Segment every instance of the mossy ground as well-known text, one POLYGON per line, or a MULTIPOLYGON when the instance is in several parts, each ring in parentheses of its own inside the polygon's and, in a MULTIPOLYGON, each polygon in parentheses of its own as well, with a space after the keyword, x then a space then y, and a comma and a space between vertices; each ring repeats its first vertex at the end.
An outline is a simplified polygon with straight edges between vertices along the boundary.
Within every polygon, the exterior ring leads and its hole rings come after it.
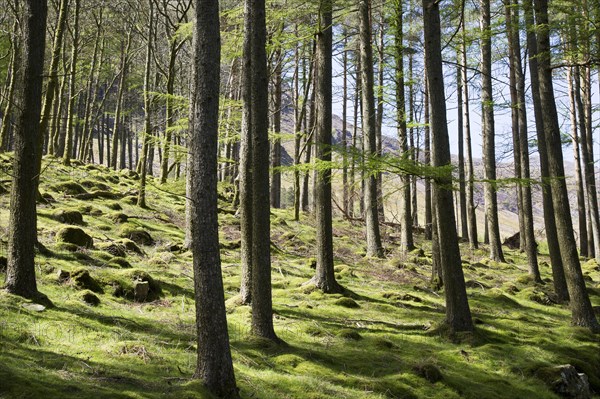
MULTIPOLYGON (((272 210, 272 271, 275 332, 289 345, 277 346, 249 336, 250 307, 228 302, 228 321, 237 381, 244 398, 555 398, 536 372, 545 366, 569 363, 587 374, 595 392, 600 392, 600 339, 584 329, 571 327, 568 308, 539 300, 551 291, 551 284, 536 287, 525 277, 527 265, 522 255, 507 250, 508 264, 486 262, 486 251, 462 248, 470 305, 477 327, 473 334, 450 337, 443 330, 444 306, 443 293, 430 288, 431 247, 416 237, 424 253, 399 256, 395 231, 384 227, 387 260, 364 259, 363 226, 335 219, 336 276, 347 292, 328 296, 305 284, 314 272, 310 266, 315 240, 314 221, 305 215, 296 223, 287 210, 272 210)), ((39 239, 52 253, 36 257, 39 288, 56 305, 41 312, 21 306, 27 301, 0 290, 0 398, 52 397, 71 398, 210 398, 198 382, 190 379, 195 367, 194 304, 190 251, 172 250, 184 240, 184 182, 177 182, 157 188, 151 178, 148 190, 149 209, 140 209, 126 200, 137 191, 137 179, 98 166, 65 168, 54 159, 46 159, 40 191, 49 193, 57 201, 39 205, 39 239), (58 210, 80 210, 84 220, 83 229, 94 238, 94 248, 70 251, 56 243, 54 235, 62 225, 51 216, 58 210), (125 267, 104 249, 109 243, 120 243, 123 226, 112 221, 116 209, 129 217, 126 228, 146 230, 155 241, 153 245, 140 245, 141 253, 126 250, 125 267), (82 300, 83 291, 70 281, 59 281, 57 271, 75 271, 84 267, 101 287, 99 306, 90 306, 82 300), (130 295, 115 295, 119 287, 126 290, 146 272, 161 286, 152 302, 137 303, 130 295), (99 198, 83 201, 62 190, 73 182, 125 195, 122 200, 99 198)), ((222 256, 226 300, 237 296, 240 281, 239 248, 224 246, 222 256)), ((239 221, 234 215, 222 213, 220 235, 223 244, 239 240, 239 221)), ((600 305, 600 270, 595 262, 584 263, 593 305, 600 305)), ((0 195, 0 236, 4 241, 8 222, 8 195, 0 195)), ((550 268, 542 263, 543 278, 550 279, 550 268)), ((0 256, 5 255, 6 247, 0 247, 0 256)))

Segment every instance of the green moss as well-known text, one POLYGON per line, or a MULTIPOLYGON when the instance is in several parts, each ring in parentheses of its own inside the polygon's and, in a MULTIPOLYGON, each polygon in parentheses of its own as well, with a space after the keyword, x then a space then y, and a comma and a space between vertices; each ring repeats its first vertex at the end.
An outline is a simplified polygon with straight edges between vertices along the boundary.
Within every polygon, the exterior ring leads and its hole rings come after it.
MULTIPOLYGON (((362 258, 365 226, 334 218, 336 274, 344 279, 345 297, 325 294, 304 283, 313 277, 309 259, 314 256, 315 220, 303 214, 299 223, 293 221, 291 210, 274 210, 272 218, 286 221, 286 225, 274 223, 272 239, 281 250, 272 252, 274 329, 287 345, 251 338, 251 307, 235 301, 241 284, 239 249, 222 250, 222 273, 227 303, 228 325, 237 381, 243 398, 343 398, 360 399, 405 398, 457 399, 462 398, 556 398, 537 373, 540 368, 569 363, 588 375, 593 390, 600 393, 598 338, 585 329, 570 327, 571 315, 566 305, 540 305, 531 295, 551 294, 552 284, 536 285, 520 279, 527 271, 527 260, 517 252, 507 251, 508 264, 478 263, 489 254, 487 246, 472 252, 467 243, 461 244, 466 280, 482 283, 491 288, 469 288, 469 301, 476 327, 474 334, 451 334, 445 323, 444 292, 428 289, 430 244, 418 233, 415 238, 425 257, 412 254, 411 270, 378 259, 362 258), (347 308, 336 303, 351 298, 360 308, 347 308), (428 366, 436 367, 443 379, 436 378, 428 366)), ((195 313, 192 257, 189 251, 170 250, 168 243, 183 243, 185 179, 169 181, 158 189, 148 184, 149 210, 100 196, 89 202, 58 194, 59 203, 39 205, 38 239, 53 252, 35 254, 39 290, 50 297, 56 306, 37 313, 22 306, 29 302, 0 289, 0 397, 112 398, 210 398, 199 382, 187 380, 194 373, 196 360, 195 313), (85 231, 96 239, 97 251, 63 243, 51 244, 59 224, 51 217, 55 209, 76 210, 87 215, 85 231), (117 237, 122 226, 112 222, 110 209, 119 207, 131 218, 127 226, 146 230, 160 246, 144 247, 145 253, 132 240, 117 237), (105 294, 79 289, 73 282, 57 280, 57 271, 76 272, 84 267, 105 294), (146 279, 152 294, 142 303, 135 301, 134 283, 146 279), (105 252, 112 244, 125 249, 126 260, 105 252), (88 305, 82 298, 87 292, 100 300, 99 306, 88 305), (74 253, 60 249, 70 246, 74 253), (126 269, 127 261, 136 267, 126 269)), ((41 190, 66 181, 114 184, 110 192, 135 192, 138 182, 101 167, 65 167, 47 156, 41 190)), ((227 214, 218 214, 223 243, 239 240, 239 219, 227 214)), ((593 262, 584 262, 583 269, 595 281, 588 284, 593 305, 600 306, 599 272, 593 262)), ((0 196, 0 220, 8 220, 8 196, 0 196)), ((404 259, 394 244, 386 244, 392 252, 388 259, 404 259)), ((542 279, 550 279, 551 267, 541 266, 542 279)), ((0 242, 0 256, 6 255, 6 242, 0 242)), ((539 261, 548 263, 548 257, 542 254, 539 261)), ((0 154, 0 163, 10 158, 0 154)))
POLYGON ((344 339, 348 340, 357 341, 362 339, 362 337, 357 331, 350 329, 343 329, 338 332, 337 336, 344 339))
POLYGON ((336 300, 334 303, 336 305, 347 308, 359 308, 360 306, 356 301, 350 298, 344 297, 336 300))

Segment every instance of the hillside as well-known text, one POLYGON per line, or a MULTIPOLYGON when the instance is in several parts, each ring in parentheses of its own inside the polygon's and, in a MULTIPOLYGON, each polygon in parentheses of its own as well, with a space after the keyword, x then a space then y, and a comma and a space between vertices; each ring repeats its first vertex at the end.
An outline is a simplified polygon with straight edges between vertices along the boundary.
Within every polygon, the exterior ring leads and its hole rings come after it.
MULTIPOLYGON (((363 225, 334 219, 335 270, 340 283, 347 289, 344 295, 326 295, 302 284, 313 276, 315 235, 314 222, 308 214, 295 223, 288 210, 272 210, 272 274, 275 331, 288 345, 277 346, 249 336, 250 307, 235 303, 240 281, 239 252, 239 220, 232 214, 226 190, 221 191, 220 235, 229 327, 237 382, 243 398, 557 398, 551 387, 553 367, 569 363, 588 376, 592 391, 600 394, 600 338, 583 329, 569 326, 570 312, 565 305, 554 303, 547 253, 541 255, 541 270, 545 285, 535 285, 528 279, 526 262, 521 254, 506 249, 508 263, 497 264, 487 259, 487 247, 476 251, 461 247, 470 303, 476 325, 475 333, 450 337, 440 326, 444 317, 443 292, 430 288, 431 246, 417 235, 419 249, 407 257, 399 256, 396 230, 383 226, 386 260, 365 258, 363 225)), ((36 257, 39 290, 48 296, 55 306, 43 308, 0 290, 0 398, 210 398, 198 383, 190 378, 195 368, 194 301, 190 251, 182 250, 185 200, 183 180, 160 186, 150 178, 147 210, 133 205, 138 182, 135 172, 117 172, 95 165, 62 166, 57 158, 45 157, 40 189, 47 201, 38 205, 38 237, 45 248, 36 257), (67 221, 82 229, 92 238, 77 245, 64 243, 67 221)), ((593 261, 582 263, 593 305, 600 306, 600 267, 593 261)), ((6 256, 9 196, 0 188, 0 256, 6 256)), ((9 188, 10 158, 1 154, 2 188, 9 188)))

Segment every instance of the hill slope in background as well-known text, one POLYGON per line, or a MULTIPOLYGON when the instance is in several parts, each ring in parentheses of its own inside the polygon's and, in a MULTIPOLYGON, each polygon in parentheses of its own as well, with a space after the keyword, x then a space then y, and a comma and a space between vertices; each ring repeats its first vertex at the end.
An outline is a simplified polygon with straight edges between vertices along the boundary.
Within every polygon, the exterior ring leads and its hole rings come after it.
MULTIPOLYGON (((527 264, 520 253, 507 250, 508 263, 498 264, 486 258, 487 248, 476 251, 461 247, 470 303, 476 325, 475 333, 449 337, 442 327, 445 294, 430 287, 431 246, 417 235, 418 250, 406 257, 398 253, 398 231, 382 225, 387 259, 365 259, 364 225, 336 219, 334 223, 335 270, 339 282, 347 289, 343 295, 325 295, 304 284, 313 275, 315 237, 314 220, 306 214, 296 223, 288 210, 272 210, 272 273, 275 332, 289 345, 277 346, 252 338, 249 333, 250 308, 236 302, 240 280, 239 251, 239 220, 232 214, 227 191, 222 191, 220 220, 223 272, 235 372, 243 398, 557 398, 548 384, 553 365, 570 364, 588 375, 593 391, 600 392, 600 365, 599 338, 586 330, 569 326, 569 308, 554 302, 546 254, 541 255, 544 285, 534 285, 527 276, 527 264)), ((0 290, 0 398, 35 397, 88 398, 210 398, 198 383, 190 379, 195 367, 195 331, 191 254, 181 248, 184 236, 184 181, 159 186, 150 178, 147 211, 133 205, 138 183, 135 172, 115 172, 96 165, 63 167, 58 159, 46 158, 40 187, 49 202, 38 206, 38 236, 47 250, 35 257, 39 289, 53 301, 55 307, 43 309, 0 290), (81 228, 94 242, 80 245, 65 243, 65 228, 81 228)), ((593 304, 600 305, 600 269, 594 261, 583 265, 593 304)), ((6 193, 0 195, 0 256, 5 256, 9 198, 6 193)), ((8 180, 10 160, 3 154, 0 159, 7 175, 1 181, 8 180)))

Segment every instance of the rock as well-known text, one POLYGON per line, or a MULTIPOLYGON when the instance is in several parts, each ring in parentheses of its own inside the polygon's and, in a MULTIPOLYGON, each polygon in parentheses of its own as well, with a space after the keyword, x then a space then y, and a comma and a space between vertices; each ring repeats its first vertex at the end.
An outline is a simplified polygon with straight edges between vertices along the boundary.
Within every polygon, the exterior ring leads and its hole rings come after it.
POLYGON ((520 232, 518 232, 513 235, 509 237, 504 240, 503 245, 506 246, 511 249, 515 250, 520 248, 520 232))
POLYGON ((113 215, 112 214, 111 219, 112 221, 118 224, 126 223, 127 222, 129 218, 126 214, 122 213, 117 213, 113 215))
POLYGON ((350 298, 344 297, 342 297, 335 301, 334 304, 340 306, 348 308, 359 308, 360 306, 357 302, 350 298))
POLYGON ((129 239, 125 238, 117 242, 123 245, 127 251, 133 252, 142 256, 143 252, 136 243, 129 239))
POLYGON ((69 227, 64 227, 57 232, 56 237, 56 242, 62 242, 76 245, 80 247, 93 248, 93 240, 91 236, 84 232, 81 228, 68 226, 69 227))
POLYGON ((107 207, 112 210, 118 210, 116 211, 122 210, 122 207, 120 203, 116 202, 112 202, 112 203, 107 204, 107 207))
POLYGON ((125 257, 126 255, 126 249, 125 245, 117 243, 103 243, 99 245, 98 244, 98 248, 108 253, 113 256, 118 257, 125 257))
POLYGON ((133 267, 131 265, 125 258, 116 256, 110 259, 107 263, 110 265, 115 265, 121 268, 129 268, 133 267))
POLYGON ((83 225, 83 219, 82 214, 78 211, 71 211, 59 210, 53 214, 53 219, 62 223, 77 225, 83 225))
POLYGON ((142 229, 138 228, 132 228, 128 226, 120 232, 120 237, 129 239, 139 245, 153 245, 154 241, 150 234, 146 231, 142 229))
POLYGON ((362 339, 362 337, 357 331, 350 329, 342 329, 337 335, 337 336, 347 340, 352 340, 357 341, 362 339))
POLYGON ((87 290, 83 292, 82 291, 81 297, 83 301, 87 304, 91 306, 97 306, 100 304, 100 300, 98 296, 93 293, 93 292, 87 290))
POLYGON ((127 169, 123 169, 119 171, 120 176, 136 180, 139 179, 139 174, 134 171, 127 169))
POLYGON ((438 367, 429 363, 425 363, 427 364, 418 365, 413 368, 416 374, 430 382, 435 383, 440 381, 444 378, 442 374, 438 367))
POLYGON ((7 268, 7 258, 3 256, 0 256, 0 272, 5 273, 7 268))
POLYGON ((42 200, 46 202, 47 203, 52 203, 56 202, 56 201, 52 195, 48 193, 42 193, 41 196, 42 200))
POLYGON ((171 252, 181 252, 183 249, 182 245, 175 243, 169 243, 165 246, 165 250, 171 252))
POLYGON ((23 303, 22 306, 24 308, 31 311, 37 312, 41 312, 45 310, 46 308, 45 306, 40 304, 34 303, 23 303))
POLYGON ((413 295, 409 294, 405 294, 399 297, 400 300, 408 301, 417 302, 419 303, 422 302, 422 299, 413 295))
POLYGON ((51 186, 50 185, 50 189, 57 192, 61 192, 67 195, 77 195, 87 193, 87 191, 84 187, 77 183, 73 181, 65 181, 67 182, 58 183, 51 186))
POLYGON ((134 284, 134 300, 138 301, 139 302, 144 302, 146 299, 148 295, 150 287, 148 281, 135 281, 134 284))
POLYGON ((466 289, 467 288, 474 288, 487 289, 492 288, 488 285, 475 280, 469 280, 465 282, 466 289))
POLYGON ((57 278, 60 283, 64 283, 70 280, 71 276, 70 272, 60 269, 59 269, 57 273, 57 278))
POLYGON ((102 289, 98 283, 90 274, 88 270, 84 269, 79 269, 71 272, 71 280, 76 287, 80 289, 88 290, 99 293, 103 293, 102 289))
POLYGON ((582 373, 578 373, 575 367, 569 364, 550 367, 545 367, 540 369, 536 372, 536 376, 547 383, 553 391, 563 398, 582 399, 587 399, 591 398, 590 386, 587 376, 582 373))

